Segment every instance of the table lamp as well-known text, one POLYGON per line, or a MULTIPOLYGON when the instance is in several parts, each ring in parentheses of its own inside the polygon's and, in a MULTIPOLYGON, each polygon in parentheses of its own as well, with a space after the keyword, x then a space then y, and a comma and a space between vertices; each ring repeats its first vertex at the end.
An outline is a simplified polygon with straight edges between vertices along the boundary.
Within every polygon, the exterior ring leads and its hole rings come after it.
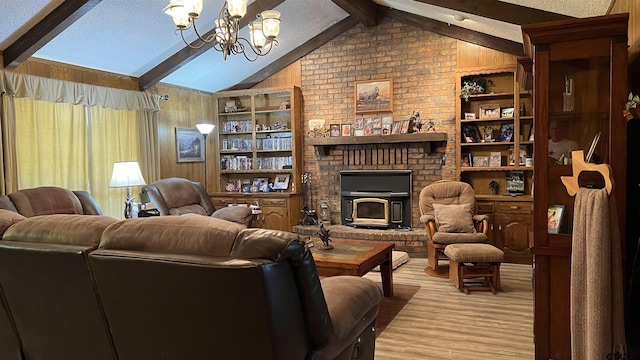
POLYGON ((132 161, 125 161, 123 162, 115 162, 109 187, 113 188, 116 187, 126 187, 126 194, 124 216, 128 219, 132 217, 131 206, 132 208, 132 202, 135 198, 135 196, 131 196, 131 186, 136 186, 147 185, 142 175, 138 162, 132 161))

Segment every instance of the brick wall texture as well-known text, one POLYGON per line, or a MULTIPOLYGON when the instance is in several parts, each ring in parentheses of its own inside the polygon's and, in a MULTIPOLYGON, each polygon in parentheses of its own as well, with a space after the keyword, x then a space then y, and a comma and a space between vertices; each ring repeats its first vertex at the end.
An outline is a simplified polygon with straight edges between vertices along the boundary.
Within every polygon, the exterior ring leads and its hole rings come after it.
MULTIPOLYGON (((407 120, 414 111, 418 111, 423 121, 433 119, 437 132, 446 132, 449 139, 446 146, 432 147, 431 153, 426 153, 422 144, 400 145, 409 148, 407 163, 392 165, 343 165, 343 152, 355 146, 336 146, 327 156, 319 155, 311 145, 304 145, 305 170, 312 176, 312 207, 319 211, 320 201, 327 201, 332 211, 332 223, 340 223, 340 201, 339 170, 408 169, 413 171, 413 192, 412 199, 413 215, 412 226, 420 228, 418 204, 419 193, 427 185, 440 179, 454 179, 455 175, 455 113, 456 40, 412 27, 387 19, 377 27, 369 28, 359 24, 301 59, 302 85, 305 133, 310 119, 324 119, 327 123, 354 124, 356 117, 376 117, 389 116, 389 113, 355 115, 354 82, 384 79, 393 79, 393 121, 407 120), (446 165, 439 165, 443 155, 446 160, 446 165)), ((395 145, 356 145, 360 149, 391 147, 395 145)))

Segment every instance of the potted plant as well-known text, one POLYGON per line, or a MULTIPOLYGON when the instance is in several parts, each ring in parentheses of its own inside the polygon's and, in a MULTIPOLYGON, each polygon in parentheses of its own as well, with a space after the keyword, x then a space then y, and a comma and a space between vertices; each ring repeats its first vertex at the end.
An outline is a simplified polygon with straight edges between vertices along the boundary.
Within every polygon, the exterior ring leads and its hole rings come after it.
POLYGON ((624 108, 623 114, 627 120, 630 120, 634 118, 634 115, 630 109, 636 109, 640 103, 640 97, 636 94, 635 97, 631 91, 628 96, 628 101, 625 105, 625 110, 624 108))
POLYGON ((468 80, 463 80, 463 85, 461 89, 460 97, 464 99, 465 101, 469 101, 470 95, 481 94, 486 93, 488 87, 492 84, 491 80, 484 78, 473 78, 468 80))

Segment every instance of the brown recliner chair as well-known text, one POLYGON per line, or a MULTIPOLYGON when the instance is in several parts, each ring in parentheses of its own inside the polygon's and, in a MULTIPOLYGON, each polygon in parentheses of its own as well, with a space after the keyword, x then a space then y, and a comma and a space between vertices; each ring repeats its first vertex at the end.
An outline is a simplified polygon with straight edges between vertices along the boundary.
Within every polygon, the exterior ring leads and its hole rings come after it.
POLYGON ((0 196, 0 209, 4 209, 14 211, 26 217, 57 214, 102 215, 102 211, 93 197, 86 191, 72 191, 64 188, 51 186, 44 186, 35 188, 18 190, 6 196, 0 196))
POLYGON ((23 345, 25 359, 90 359, 113 360, 117 358, 109 330, 88 264, 88 253, 96 248, 104 229, 117 220, 106 216, 62 215, 43 215, 24 219, 12 225, 6 230, 0 243, 0 281, 5 299, 23 345))
POLYGON ((375 343, 375 321, 382 294, 381 288, 368 279, 350 276, 338 276, 319 279, 312 254, 296 234, 268 229, 244 229, 235 236, 232 223, 201 216, 133 219, 116 223, 105 230, 99 249, 90 254, 90 261, 119 356, 123 359, 149 360, 216 359, 373 359, 375 343))
POLYGON ((141 192, 143 200, 153 203, 161 216, 195 214, 207 216, 211 216, 249 226, 252 220, 252 213, 250 208, 246 207, 226 207, 216 211, 213 202, 202 185, 198 182, 193 182, 187 179, 173 177, 160 180, 148 185, 142 187, 141 192))
POLYGON ((438 264, 439 259, 445 259, 444 250, 447 245, 459 243, 487 243, 488 215, 475 215, 475 194, 473 188, 468 184, 463 182, 443 180, 428 185, 420 192, 419 205, 421 214, 420 220, 424 225, 428 236, 427 247, 428 267, 425 272, 433 274, 438 274, 440 270, 438 264))

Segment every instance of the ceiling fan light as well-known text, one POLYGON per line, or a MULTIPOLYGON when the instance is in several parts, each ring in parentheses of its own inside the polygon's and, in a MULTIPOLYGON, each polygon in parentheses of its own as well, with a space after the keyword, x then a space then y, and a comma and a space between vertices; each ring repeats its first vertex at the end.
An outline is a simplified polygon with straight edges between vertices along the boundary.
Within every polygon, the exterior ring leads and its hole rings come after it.
POLYGON ((273 10, 266 10, 261 13, 262 21, 263 32, 266 37, 270 39, 277 37, 279 33, 280 21, 280 12, 273 10))
POLYGON ((226 0, 227 5, 227 9, 230 15, 231 16, 237 19, 241 18, 246 14, 247 8, 247 0, 226 0))
POLYGON ((263 30, 263 23, 257 21, 249 23, 249 30, 251 42, 253 46, 259 49, 265 46, 267 39, 264 35, 263 30))

